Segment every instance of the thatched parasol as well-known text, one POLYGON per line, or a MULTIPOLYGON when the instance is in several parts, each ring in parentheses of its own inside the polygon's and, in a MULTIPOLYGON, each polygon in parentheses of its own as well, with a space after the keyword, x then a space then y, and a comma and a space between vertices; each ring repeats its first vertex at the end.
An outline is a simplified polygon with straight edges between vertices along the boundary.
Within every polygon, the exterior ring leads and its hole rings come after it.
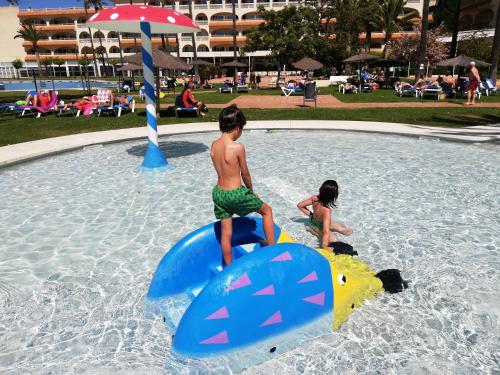
POLYGON ((236 60, 233 60, 227 63, 222 64, 221 67, 236 67, 234 68, 243 67, 247 67, 247 65, 236 60))
MULTIPOLYGON (((180 59, 173 56, 169 53, 165 51, 161 50, 157 48, 153 48, 152 52, 153 60, 153 64, 156 68, 165 69, 188 70, 192 69, 192 65, 187 64, 180 59)), ((136 53, 136 54, 124 57, 123 60, 134 65, 142 65, 142 53, 136 53)))
POLYGON ((371 60, 375 60, 379 58, 378 57, 370 54, 364 53, 360 53, 362 54, 355 55, 343 60, 344 63, 359 63, 371 60))
POLYGON ((142 70, 142 66, 134 65, 136 64, 127 63, 128 64, 124 64, 122 67, 118 68, 117 67, 117 71, 133 71, 142 70))
POLYGON ((308 57, 306 57, 292 64, 295 68, 302 70, 306 70, 310 71, 320 69, 323 67, 323 64, 319 62, 318 61, 308 57))
POLYGON ((458 56, 450 59, 444 60, 436 64, 437 66, 454 67, 454 66, 467 67, 469 66, 471 62, 475 62, 476 66, 481 67, 488 67, 492 65, 489 63, 472 58, 465 55, 460 55, 458 56))
POLYGON ((202 66, 200 65, 209 66, 214 65, 214 64, 205 60, 196 59, 191 61, 190 64, 194 66, 202 66))

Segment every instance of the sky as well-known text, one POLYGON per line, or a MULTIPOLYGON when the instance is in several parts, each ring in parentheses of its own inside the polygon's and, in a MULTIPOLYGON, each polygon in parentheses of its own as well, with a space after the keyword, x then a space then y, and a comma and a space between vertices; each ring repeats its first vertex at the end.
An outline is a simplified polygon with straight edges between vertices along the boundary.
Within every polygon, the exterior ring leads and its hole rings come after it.
MULTIPOLYGON (((73 7, 78 6, 76 7, 81 7, 83 3, 83 0, 19 0, 19 7, 23 9, 30 7, 35 9, 44 8, 64 8, 73 7)), ((0 0, 0 6, 7 6, 9 3, 5 0, 0 0)))

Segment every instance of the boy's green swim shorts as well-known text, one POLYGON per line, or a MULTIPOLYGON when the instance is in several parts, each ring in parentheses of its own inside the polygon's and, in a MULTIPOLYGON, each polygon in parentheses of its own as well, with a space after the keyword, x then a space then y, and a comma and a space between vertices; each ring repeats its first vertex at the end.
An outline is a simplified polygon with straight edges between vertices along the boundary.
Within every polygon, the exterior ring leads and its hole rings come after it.
POLYGON ((216 186, 212 189, 212 197, 214 204, 214 210, 215 216, 218 220, 222 220, 230 218, 235 214, 239 216, 245 216, 250 213, 258 211, 262 207, 263 203, 252 191, 245 187, 229 190, 223 190, 216 186))

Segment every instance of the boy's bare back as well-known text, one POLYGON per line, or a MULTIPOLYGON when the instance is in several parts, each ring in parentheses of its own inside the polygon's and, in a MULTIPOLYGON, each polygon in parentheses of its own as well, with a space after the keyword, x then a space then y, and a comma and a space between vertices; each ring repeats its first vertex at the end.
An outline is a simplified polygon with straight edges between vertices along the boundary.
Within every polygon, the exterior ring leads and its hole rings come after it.
POLYGON ((224 190, 236 189, 242 186, 241 181, 241 175, 249 174, 245 158, 245 151, 244 146, 235 142, 231 139, 223 134, 220 138, 213 142, 211 148, 211 157, 218 176, 218 181, 217 186, 224 190))

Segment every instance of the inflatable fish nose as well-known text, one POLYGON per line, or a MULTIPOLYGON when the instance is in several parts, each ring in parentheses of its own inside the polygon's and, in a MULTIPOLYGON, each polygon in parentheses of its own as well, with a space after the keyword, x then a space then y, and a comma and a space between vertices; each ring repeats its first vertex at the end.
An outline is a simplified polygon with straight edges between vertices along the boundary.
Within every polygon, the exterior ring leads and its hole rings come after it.
MULTIPOLYGON (((286 333, 326 315, 331 323, 333 316, 333 290, 329 265, 319 253, 304 245, 289 243, 270 246, 245 256, 214 277, 191 304, 180 321, 173 343, 174 350, 178 353, 197 358, 233 350, 255 344, 277 335, 286 333)), ((269 346, 276 346, 270 340, 269 346)))

